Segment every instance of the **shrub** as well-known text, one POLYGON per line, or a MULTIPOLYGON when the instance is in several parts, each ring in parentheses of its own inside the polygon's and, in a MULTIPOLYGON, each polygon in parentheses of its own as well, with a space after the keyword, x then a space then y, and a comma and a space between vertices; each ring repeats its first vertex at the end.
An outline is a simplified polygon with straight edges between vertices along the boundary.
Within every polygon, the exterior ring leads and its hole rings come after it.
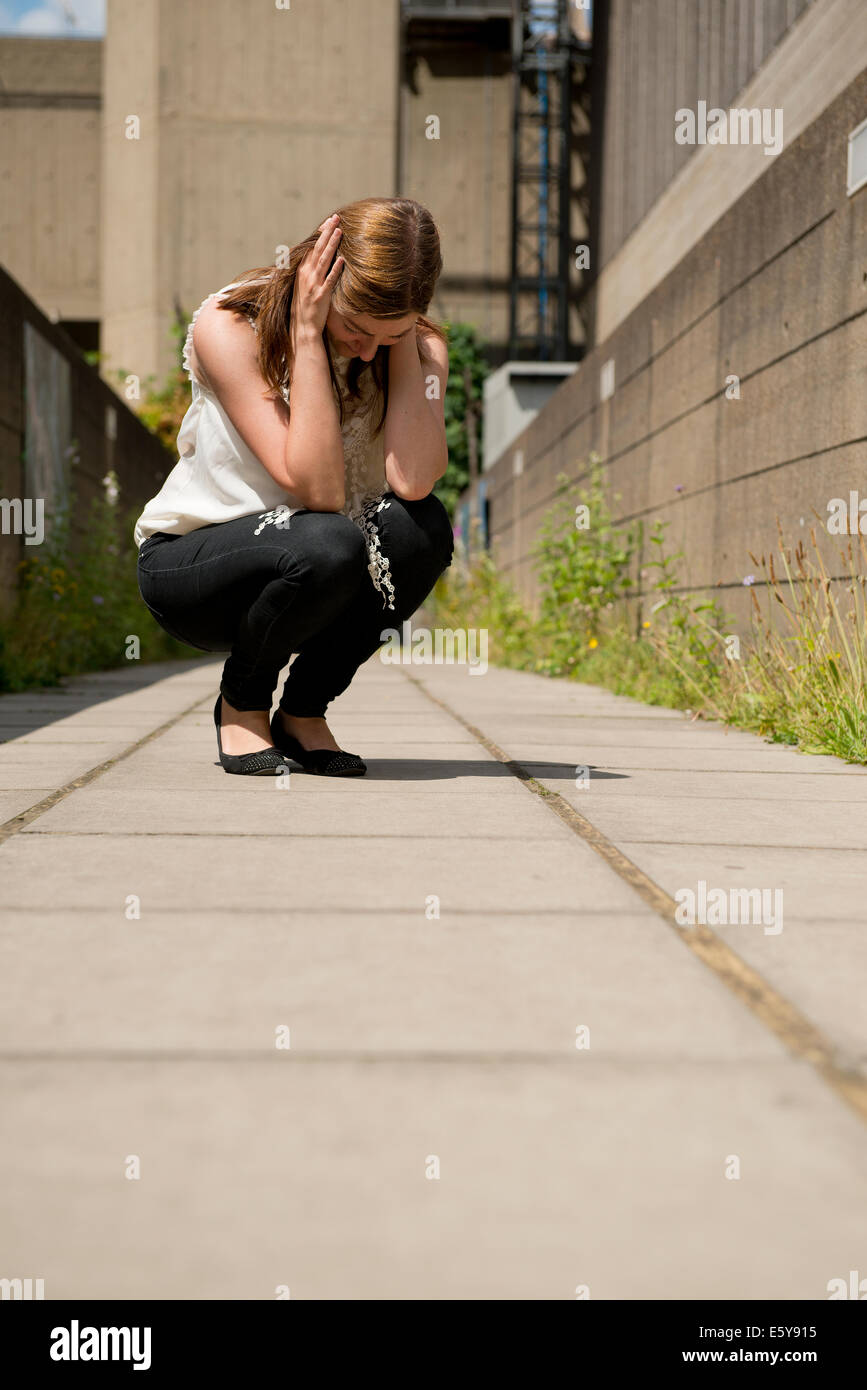
POLYGON ((127 636, 134 635, 140 638, 140 658, 149 662, 202 654, 170 637, 153 618, 141 599, 137 579, 137 551, 130 538, 140 507, 122 515, 107 495, 92 499, 85 531, 73 546, 72 505, 54 514, 46 528, 46 539, 20 562, 19 590, 11 613, 0 625, 0 691, 18 691, 41 685, 57 685, 63 677, 80 672, 118 667, 126 662, 127 636))

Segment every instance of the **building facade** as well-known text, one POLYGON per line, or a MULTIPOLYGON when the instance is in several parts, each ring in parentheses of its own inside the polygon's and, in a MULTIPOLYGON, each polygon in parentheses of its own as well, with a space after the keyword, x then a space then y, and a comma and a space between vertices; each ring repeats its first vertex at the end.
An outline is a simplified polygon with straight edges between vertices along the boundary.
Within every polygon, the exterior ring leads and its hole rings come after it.
MULTIPOLYGON (((172 325, 192 312, 205 296, 250 267, 274 263, 283 248, 307 235, 338 205, 367 195, 411 195, 430 208, 441 231, 445 266, 431 311, 438 318, 472 323, 494 364, 508 356, 513 82, 511 0, 466 5, 460 0, 421 4, 408 0, 303 0, 264 5, 255 0, 108 0, 104 40, 0 37, 0 174, 6 194, 0 225, 0 261, 26 292, 83 347, 100 347, 105 378, 116 385, 118 371, 161 380, 177 358, 172 325)), ((580 320, 572 313, 572 336, 580 343, 580 320)))
MULTIPOLYGON (((747 620, 755 562, 777 544, 777 522, 790 543, 798 543, 832 500, 867 491, 865 480, 867 320, 867 188, 851 175, 866 158, 859 129, 867 118, 867 12, 859 0, 774 0, 748 5, 732 0, 611 0, 598 8, 594 30, 594 186, 591 252, 593 283, 587 298, 592 348, 527 429, 491 465, 484 478, 491 543, 504 572, 530 602, 538 595, 530 550, 561 473, 579 479, 594 451, 606 464, 615 521, 666 522, 669 548, 683 551, 682 587, 716 599, 739 621, 747 620)), ((840 570, 835 547, 820 533, 833 574, 840 570)))

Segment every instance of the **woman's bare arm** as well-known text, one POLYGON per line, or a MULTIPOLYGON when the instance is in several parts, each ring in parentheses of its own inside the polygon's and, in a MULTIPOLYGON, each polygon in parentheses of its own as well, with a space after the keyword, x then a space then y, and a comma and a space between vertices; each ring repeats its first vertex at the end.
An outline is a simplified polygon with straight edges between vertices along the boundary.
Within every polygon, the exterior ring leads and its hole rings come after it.
POLYGON ((343 507, 345 482, 343 444, 322 335, 301 331, 296 336, 296 351, 291 388, 292 408, 290 413, 281 397, 272 397, 258 367, 257 338, 252 326, 242 317, 220 309, 213 299, 200 310, 193 331, 193 370, 216 395, 243 441, 275 481, 309 510, 338 512, 343 507))
POLYGON ((336 252, 342 234, 336 214, 321 224, 319 238, 298 266, 293 289, 290 330, 294 357, 290 389, 291 409, 270 394, 259 369, 255 331, 244 318, 219 308, 213 300, 200 311, 192 335, 195 355, 210 385, 242 439, 274 479, 305 506, 314 511, 341 511, 345 503, 345 461, 339 421, 323 337, 333 289, 344 265, 336 252))
POLYGON ((428 355, 422 363, 415 332, 389 348, 389 396, 384 432, 385 468, 388 484, 398 497, 408 500, 417 500, 427 496, 436 482, 446 471, 448 460, 444 414, 446 389, 449 367, 447 345, 436 335, 428 333, 424 339, 424 349, 428 355))

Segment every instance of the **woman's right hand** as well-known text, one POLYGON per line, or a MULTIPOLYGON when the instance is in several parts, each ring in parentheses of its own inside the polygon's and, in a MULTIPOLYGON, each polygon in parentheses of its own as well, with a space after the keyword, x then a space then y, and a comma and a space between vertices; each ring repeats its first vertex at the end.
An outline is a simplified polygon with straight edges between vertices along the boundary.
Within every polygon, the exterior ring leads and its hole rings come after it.
POLYGON ((336 213, 321 225, 319 239, 307 254, 296 272, 292 301, 291 320, 293 339, 299 332, 322 336, 330 308, 332 292, 343 269, 344 258, 334 255, 342 233, 336 213))

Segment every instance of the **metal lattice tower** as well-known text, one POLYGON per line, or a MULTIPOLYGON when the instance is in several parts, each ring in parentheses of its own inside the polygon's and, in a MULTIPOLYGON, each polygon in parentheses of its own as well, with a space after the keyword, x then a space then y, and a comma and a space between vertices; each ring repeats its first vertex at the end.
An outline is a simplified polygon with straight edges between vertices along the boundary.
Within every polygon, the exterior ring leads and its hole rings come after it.
POLYGON ((570 188, 571 126, 574 64, 587 61, 587 52, 579 48, 570 20, 571 0, 515 0, 513 15, 513 130, 512 253, 510 308, 510 355, 513 359, 564 360, 568 357, 568 307, 570 268, 570 188))

